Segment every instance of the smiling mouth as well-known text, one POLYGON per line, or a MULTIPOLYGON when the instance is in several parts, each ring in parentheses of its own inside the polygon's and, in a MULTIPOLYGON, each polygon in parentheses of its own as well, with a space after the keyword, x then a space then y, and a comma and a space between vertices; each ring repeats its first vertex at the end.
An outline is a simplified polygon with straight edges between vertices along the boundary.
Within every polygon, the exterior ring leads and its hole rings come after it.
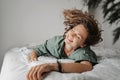
POLYGON ((67 37, 67 39, 69 42, 73 42, 73 40, 72 40, 67 37))

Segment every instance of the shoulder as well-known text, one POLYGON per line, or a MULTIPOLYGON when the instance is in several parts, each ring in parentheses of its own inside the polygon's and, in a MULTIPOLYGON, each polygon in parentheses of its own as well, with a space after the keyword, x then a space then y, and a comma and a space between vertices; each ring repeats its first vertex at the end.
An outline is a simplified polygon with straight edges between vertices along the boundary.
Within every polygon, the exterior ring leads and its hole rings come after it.
POLYGON ((85 47, 83 48, 79 48, 75 51, 73 56, 74 56, 79 59, 79 58, 82 59, 88 59, 88 60, 92 59, 93 61, 93 58, 95 62, 97 59, 96 55, 94 51, 89 48, 91 47, 85 47))
POLYGON ((88 46, 83 48, 79 48, 76 50, 80 51, 84 51, 84 53, 88 53, 95 54, 95 52, 89 47, 91 46, 88 46))
POLYGON ((88 57, 92 57, 96 58, 96 53, 89 47, 91 46, 86 46, 88 47, 80 48, 79 51, 81 51, 83 54, 88 55, 90 56, 88 57))
POLYGON ((92 56, 96 57, 96 53, 89 47, 88 46, 85 50, 87 54, 91 55, 92 56))

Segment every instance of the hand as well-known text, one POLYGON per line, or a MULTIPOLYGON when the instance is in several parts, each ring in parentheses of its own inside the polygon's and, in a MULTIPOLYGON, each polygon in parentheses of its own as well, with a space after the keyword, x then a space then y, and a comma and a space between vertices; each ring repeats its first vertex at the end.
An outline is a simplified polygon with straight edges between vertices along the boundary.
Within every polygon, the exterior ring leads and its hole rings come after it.
POLYGON ((48 63, 40 65, 39 65, 32 67, 29 71, 27 75, 27 80, 42 80, 44 76, 44 73, 47 73, 53 70, 53 65, 51 64, 46 64, 48 63))
POLYGON ((29 56, 29 60, 32 61, 37 61, 38 59, 36 58, 38 58, 36 53, 34 52, 36 51, 32 51, 29 56))

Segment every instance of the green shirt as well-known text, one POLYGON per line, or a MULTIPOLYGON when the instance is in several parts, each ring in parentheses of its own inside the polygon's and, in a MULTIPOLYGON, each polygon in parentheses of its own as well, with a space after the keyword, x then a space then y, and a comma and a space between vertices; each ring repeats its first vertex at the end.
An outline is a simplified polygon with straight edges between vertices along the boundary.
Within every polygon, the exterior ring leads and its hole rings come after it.
POLYGON ((81 48, 80 47, 76 49, 73 53, 68 56, 64 53, 64 45, 65 45, 64 41, 64 37, 62 36, 56 36, 48 40, 46 40, 44 44, 39 45, 34 48, 34 49, 36 52, 38 56, 47 55, 48 56, 52 56, 58 59, 71 59, 77 62, 77 61, 81 62, 79 61, 88 61, 92 63, 93 65, 97 63, 97 59, 96 54, 89 48, 91 47, 87 47, 81 48))

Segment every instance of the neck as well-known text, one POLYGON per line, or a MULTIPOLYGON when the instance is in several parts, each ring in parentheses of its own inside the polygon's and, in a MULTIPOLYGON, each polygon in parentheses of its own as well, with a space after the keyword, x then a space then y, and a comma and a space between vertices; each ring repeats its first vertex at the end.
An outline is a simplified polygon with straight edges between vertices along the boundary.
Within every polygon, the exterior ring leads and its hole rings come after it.
POLYGON ((65 44, 64 50, 67 56, 68 56, 74 51, 73 47, 66 45, 65 44))

